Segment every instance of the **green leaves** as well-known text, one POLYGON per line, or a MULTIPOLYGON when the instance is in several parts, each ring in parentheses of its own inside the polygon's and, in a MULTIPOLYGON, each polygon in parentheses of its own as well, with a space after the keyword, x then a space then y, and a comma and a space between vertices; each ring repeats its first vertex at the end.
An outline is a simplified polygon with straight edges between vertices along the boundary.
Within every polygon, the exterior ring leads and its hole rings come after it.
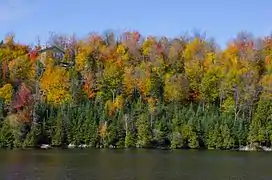
POLYGON ((8 36, 0 47, 0 98, 2 103, 1 112, 1 145, 21 146, 16 127, 7 125, 5 119, 13 119, 12 123, 19 123, 22 127, 29 126, 33 119, 33 108, 42 104, 46 105, 38 114, 37 121, 43 123, 46 128, 34 129, 26 129, 21 138, 25 141, 24 145, 35 145, 37 136, 41 136, 53 145, 58 146, 70 143, 77 144, 85 144, 95 147, 143 147, 166 146, 170 144, 172 148, 197 148, 201 147, 221 149, 227 149, 249 143, 271 144, 272 134, 271 112, 272 62, 272 37, 262 39, 263 49, 258 48, 253 39, 243 35, 230 42, 224 50, 218 50, 213 42, 201 37, 179 37, 172 39, 151 37, 139 39, 140 34, 132 32, 123 33, 122 38, 103 37, 95 33, 84 39, 66 38, 58 38, 53 41, 65 48, 65 61, 74 57, 75 66, 69 70, 60 66, 52 55, 45 53, 39 56, 27 46, 15 42, 14 36, 8 36), (39 67, 38 78, 35 70, 37 64, 39 67), (37 59, 42 59, 42 63, 37 63, 37 59), (72 55, 68 52, 77 52, 72 55))

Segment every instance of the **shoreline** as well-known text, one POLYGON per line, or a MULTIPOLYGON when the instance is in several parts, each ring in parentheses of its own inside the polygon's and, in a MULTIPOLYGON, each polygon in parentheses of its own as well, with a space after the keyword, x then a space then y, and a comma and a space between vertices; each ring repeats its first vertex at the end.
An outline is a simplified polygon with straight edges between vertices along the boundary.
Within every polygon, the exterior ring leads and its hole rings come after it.
POLYGON ((2 148, 0 149, 17 150, 35 150, 39 149, 42 150, 59 149, 63 150, 70 149, 108 149, 123 150, 127 150, 131 149, 135 150, 140 149, 161 150, 171 151, 172 150, 190 150, 205 151, 209 150, 224 151, 228 151, 247 152, 272 152, 272 147, 260 146, 254 146, 256 147, 250 146, 242 146, 238 148, 227 149, 223 149, 203 148, 181 148, 161 147, 142 147, 126 148, 112 147, 114 146, 106 147, 94 147, 82 144, 83 145, 74 146, 70 145, 66 146, 53 146, 46 144, 42 144, 44 145, 34 147, 16 148, 2 148))

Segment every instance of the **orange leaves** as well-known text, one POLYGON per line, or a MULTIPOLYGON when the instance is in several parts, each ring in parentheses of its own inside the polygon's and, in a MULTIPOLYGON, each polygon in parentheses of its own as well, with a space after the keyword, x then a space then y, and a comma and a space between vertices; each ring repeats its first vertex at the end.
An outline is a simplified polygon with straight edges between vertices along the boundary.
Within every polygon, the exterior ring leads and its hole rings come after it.
POLYGON ((88 99, 93 99, 94 98, 96 93, 92 91, 90 92, 88 97, 90 98, 88 99))
POLYGON ((35 49, 33 52, 32 50, 29 54, 30 61, 35 62, 36 62, 38 55, 38 53, 35 49))
POLYGON ((105 107, 108 111, 109 116, 114 116, 117 110, 121 110, 123 108, 124 104, 124 100, 122 96, 120 95, 116 97, 117 98, 113 100, 115 101, 109 100, 107 101, 105 107))
POLYGON ((85 78, 85 79, 83 87, 84 92, 85 92, 89 99, 90 99, 94 98, 96 94, 94 90, 93 90, 91 85, 93 84, 91 84, 92 80, 92 76, 89 72, 85 78))
POLYGON ((239 49, 237 45, 233 43, 231 43, 224 52, 224 53, 226 56, 226 58, 230 58, 234 56, 237 56, 239 51, 239 49))
POLYGON ((133 69, 132 67, 125 67, 124 73, 123 84, 124 90, 124 94, 127 96, 131 96, 135 87, 136 87, 135 79, 133 77, 134 74, 133 69))
MULTIPOLYGON (((112 36, 107 39, 97 34, 91 34, 88 38, 75 42, 76 50, 75 65, 76 73, 87 80, 83 86, 84 95, 90 99, 100 96, 106 101, 110 98, 112 102, 109 107, 110 114, 113 114, 120 107, 118 98, 116 100, 116 95, 122 94, 123 98, 138 98, 138 94, 142 100, 146 100, 151 97, 163 96, 163 100, 170 101, 181 101, 188 100, 189 95, 192 101, 197 101, 203 99, 215 99, 219 97, 218 92, 225 91, 232 92, 233 86, 239 83, 243 86, 242 81, 246 81, 251 78, 254 81, 259 81, 257 77, 262 75, 262 82, 264 87, 269 87, 272 73, 272 38, 268 37, 263 40, 264 48, 256 57, 255 43, 249 38, 240 38, 230 43, 224 51, 218 52, 213 43, 207 40, 199 38, 178 38, 172 39, 152 37, 148 37, 140 41, 141 35, 137 32, 125 32, 121 37, 117 38, 112 36), (260 73, 260 69, 266 71, 260 73)), ((5 41, 4 45, 0 49, 1 68, 2 78, 8 77, 0 83, 12 83, 19 78, 21 82, 29 84, 29 80, 34 80, 35 68, 35 61, 43 57, 38 57, 37 48, 29 53, 29 47, 15 43, 12 35, 5 41), (20 57, 24 54, 28 54, 28 57, 20 57)), ((71 97, 70 87, 71 85, 69 73, 66 69, 55 66, 54 59, 50 58, 48 54, 43 54, 44 64, 46 68, 40 80, 40 87, 46 93, 47 101, 56 105, 70 101, 71 97)), ((3 89, 4 94, 8 94, 11 91, 9 85, 3 89)), ((9 103, 10 97, 2 94, 9 103)), ((149 104, 153 106, 153 100, 148 99, 149 104)), ((66 51, 68 55, 69 47, 66 51)))
POLYGON ((139 32, 135 32, 133 33, 135 41, 138 42, 140 40, 140 36, 139 32))
POLYGON ((91 34, 89 38, 89 42, 94 44, 97 45, 101 44, 103 40, 101 36, 95 33, 93 34, 91 34))
POLYGON ((23 109, 18 111, 17 114, 18 120, 21 122, 26 123, 30 122, 32 113, 31 114, 32 110, 31 107, 26 107, 23 109))
POLYGON ((146 97, 150 95, 151 83, 151 74, 149 69, 150 69, 149 65, 147 63, 143 63, 138 67, 136 67, 134 73, 133 77, 136 84, 136 86, 140 91, 143 96, 146 97))

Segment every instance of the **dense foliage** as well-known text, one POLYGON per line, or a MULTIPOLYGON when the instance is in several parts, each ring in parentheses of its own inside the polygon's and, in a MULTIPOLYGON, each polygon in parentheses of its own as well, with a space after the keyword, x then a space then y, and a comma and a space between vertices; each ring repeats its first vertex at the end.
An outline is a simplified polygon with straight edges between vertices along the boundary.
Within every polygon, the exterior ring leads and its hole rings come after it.
POLYGON ((72 66, 64 67, 59 65, 56 53, 50 51, 40 54, 36 53, 42 46, 31 47, 27 45, 16 43, 13 36, 7 36, 0 47, 0 147, 30 147, 45 143, 57 146, 88 144, 93 147, 107 147, 114 146, 119 148, 146 147, 197 148, 205 148, 228 149, 254 143, 270 146, 272 141, 272 102, 271 98, 272 78, 272 35, 265 38, 254 38, 247 33, 241 33, 221 51, 212 41, 200 36, 187 36, 170 39, 163 37, 151 37, 143 38, 138 32, 127 32, 117 38, 112 32, 105 35, 91 34, 88 38, 82 39, 57 35, 51 37, 49 43, 55 44, 64 49, 65 53, 61 60, 65 62, 73 62, 72 66))

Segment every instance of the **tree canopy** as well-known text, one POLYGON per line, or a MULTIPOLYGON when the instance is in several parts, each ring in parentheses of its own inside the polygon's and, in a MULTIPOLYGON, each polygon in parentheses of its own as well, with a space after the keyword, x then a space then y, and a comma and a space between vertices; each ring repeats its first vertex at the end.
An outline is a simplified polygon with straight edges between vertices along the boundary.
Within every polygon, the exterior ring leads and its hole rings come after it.
POLYGON ((84 39, 77 39, 73 36, 56 35, 49 40, 51 46, 56 45, 64 50, 63 56, 52 50, 38 55, 37 51, 41 49, 40 45, 33 47, 15 42, 15 36, 7 36, 0 45, 0 117, 1 121, 0 142, 1 146, 33 146, 45 142, 55 145, 62 145, 71 143, 78 144, 86 143, 92 146, 103 147, 115 146, 120 147, 139 147, 160 146, 197 148, 201 147, 223 149, 254 143, 270 146, 272 139, 271 97, 272 79, 272 35, 264 38, 255 38, 244 32, 240 33, 223 50, 218 48, 215 43, 207 38, 198 36, 169 38, 163 37, 143 37, 137 32, 125 32, 119 37, 110 32, 105 35, 93 34, 84 39), (72 66, 60 66, 60 61, 72 66))

